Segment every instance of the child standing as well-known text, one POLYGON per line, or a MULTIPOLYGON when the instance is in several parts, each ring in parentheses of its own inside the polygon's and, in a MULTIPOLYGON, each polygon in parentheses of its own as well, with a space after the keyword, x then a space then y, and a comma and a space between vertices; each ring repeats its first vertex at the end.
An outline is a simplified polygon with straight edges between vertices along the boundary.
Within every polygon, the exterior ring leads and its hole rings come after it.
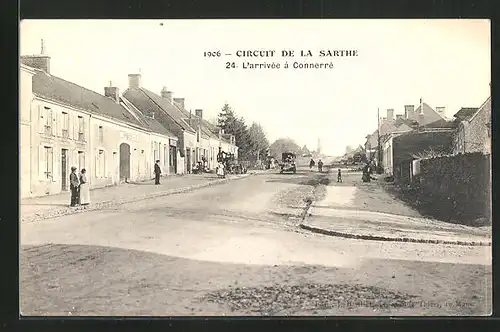
POLYGON ((338 170, 337 182, 343 182, 342 179, 342 175, 340 167, 338 170))

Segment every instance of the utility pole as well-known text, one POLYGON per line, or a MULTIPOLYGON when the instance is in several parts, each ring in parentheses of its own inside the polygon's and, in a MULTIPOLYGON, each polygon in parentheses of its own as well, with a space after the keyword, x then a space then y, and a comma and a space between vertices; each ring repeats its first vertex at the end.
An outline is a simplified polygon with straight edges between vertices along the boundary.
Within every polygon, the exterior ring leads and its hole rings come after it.
POLYGON ((377 137, 378 141, 377 148, 377 173, 379 172, 381 160, 381 153, 380 134, 380 112, 378 107, 377 112, 377 137))

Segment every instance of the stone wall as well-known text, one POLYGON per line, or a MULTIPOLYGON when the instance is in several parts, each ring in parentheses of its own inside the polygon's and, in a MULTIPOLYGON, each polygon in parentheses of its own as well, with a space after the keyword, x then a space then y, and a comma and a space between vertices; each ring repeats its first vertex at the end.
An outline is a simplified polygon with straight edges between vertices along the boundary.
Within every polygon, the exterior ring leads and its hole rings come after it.
POLYGON ((491 222, 491 190, 490 155, 485 155, 481 153, 471 153, 420 160, 420 173, 416 177, 412 187, 413 193, 421 209, 428 214, 441 220, 452 221, 470 225, 487 224, 491 222))

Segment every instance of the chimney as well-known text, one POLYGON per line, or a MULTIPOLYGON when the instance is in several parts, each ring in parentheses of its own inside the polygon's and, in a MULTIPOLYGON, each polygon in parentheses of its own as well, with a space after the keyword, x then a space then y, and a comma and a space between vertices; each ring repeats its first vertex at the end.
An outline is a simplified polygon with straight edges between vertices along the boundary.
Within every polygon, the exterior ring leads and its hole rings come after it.
POLYGON ((203 110, 201 109, 196 109, 195 111, 195 115, 200 118, 203 118, 203 110))
POLYGON ((104 87, 104 95, 109 98, 110 98, 117 103, 121 102, 120 101, 119 92, 119 88, 117 87, 113 87, 111 80, 110 83, 109 87, 104 87))
POLYGON ((404 113, 405 119, 412 119, 414 114, 414 105, 406 105, 404 106, 405 110, 405 115, 404 113))
POLYGON ((392 120, 394 119, 394 109, 387 109, 387 120, 391 121, 392 120))
POLYGON ((180 108, 184 110, 185 108, 185 98, 173 98, 174 102, 177 103, 180 107, 180 108))
POLYGON ((129 88, 140 88, 141 86, 141 74, 130 74, 128 75, 129 81, 129 88))
POLYGON ((50 74, 50 56, 46 55, 46 48, 43 38, 41 41, 41 52, 39 55, 23 56, 20 57, 20 62, 25 65, 41 70, 49 74, 50 74))
POLYGON ((163 87, 161 91, 161 96, 166 99, 170 101, 171 103, 172 101, 173 92, 169 91, 168 91, 166 87, 163 87))
POLYGON ((445 107, 436 107, 436 112, 442 117, 444 117, 445 113, 445 107))

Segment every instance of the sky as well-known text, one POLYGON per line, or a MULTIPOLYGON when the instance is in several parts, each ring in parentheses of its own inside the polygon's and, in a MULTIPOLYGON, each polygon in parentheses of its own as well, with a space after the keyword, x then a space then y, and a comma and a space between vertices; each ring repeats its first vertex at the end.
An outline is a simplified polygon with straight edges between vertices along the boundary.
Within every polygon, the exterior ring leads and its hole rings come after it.
POLYGON ((289 137, 313 150, 320 138, 323 153, 342 156, 347 145, 354 146, 365 143, 365 136, 377 129, 377 109, 383 117, 389 107, 402 114, 407 103, 418 106, 420 98, 432 107, 446 107, 445 115, 450 118, 462 107, 479 107, 489 96, 491 75, 490 20, 391 20, 62 20, 22 20, 20 28, 20 55, 40 54, 42 38, 45 45, 45 53, 51 57, 51 74, 103 94, 110 81, 123 92, 128 88, 128 74, 141 73, 143 87, 159 94, 164 86, 173 91, 174 97, 184 98, 187 109, 203 109, 205 119, 214 118, 226 102, 249 124, 256 122, 262 125, 270 142, 281 137, 289 137), (284 63, 333 63, 333 69, 283 69, 284 63), (237 50, 275 50, 274 57, 236 57, 237 50), (357 57, 319 57, 319 50, 357 50, 357 57), (243 69, 245 62, 256 63, 280 63, 281 69, 243 69), (295 50, 295 58, 282 58, 281 50, 295 50), (221 57, 205 57, 204 52, 221 52, 221 57), (312 57, 299 57, 301 51, 312 50, 312 57), (226 69, 226 62, 235 63, 237 68, 226 69))

